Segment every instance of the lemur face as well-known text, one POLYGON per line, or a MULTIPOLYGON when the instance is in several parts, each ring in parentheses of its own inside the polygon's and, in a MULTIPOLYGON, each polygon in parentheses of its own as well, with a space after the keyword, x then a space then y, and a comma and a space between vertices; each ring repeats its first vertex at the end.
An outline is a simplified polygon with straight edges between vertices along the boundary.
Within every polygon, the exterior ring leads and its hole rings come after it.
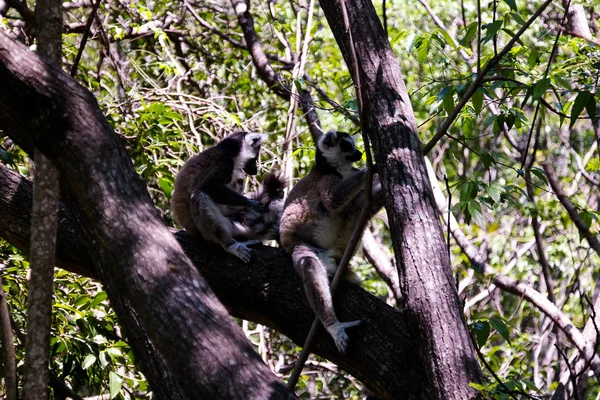
POLYGON ((344 132, 329 131, 324 135, 321 138, 319 142, 319 149, 329 164, 333 166, 336 165, 351 164, 362 159, 362 152, 356 149, 354 141, 350 135, 344 132))
POLYGON ((257 165, 257 161, 262 144, 263 136, 259 133, 247 132, 243 139, 243 144, 240 153, 239 157, 243 163, 243 169, 247 174, 252 175, 256 175, 258 171, 257 165))

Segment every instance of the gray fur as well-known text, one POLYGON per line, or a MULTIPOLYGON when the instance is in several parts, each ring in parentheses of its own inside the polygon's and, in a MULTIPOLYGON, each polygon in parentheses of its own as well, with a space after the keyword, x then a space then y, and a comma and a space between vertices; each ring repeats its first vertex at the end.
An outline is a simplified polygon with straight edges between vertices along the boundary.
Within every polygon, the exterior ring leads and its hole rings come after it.
POLYGON ((233 238, 241 238, 251 234, 253 230, 242 223, 233 220, 232 217, 242 212, 249 212, 259 213, 263 206, 258 200, 249 199, 241 194, 245 172, 256 173, 256 164, 254 160, 258 158, 262 142, 262 134, 247 132, 239 132, 225 138, 218 144, 193 157, 185 163, 175 180, 175 186, 171 201, 171 207, 176 221, 188 232, 199 234, 205 239, 217 244, 247 263, 250 259, 252 251, 244 244, 233 238))
MULTIPOLYGON (((320 138, 317 147, 317 163, 311 170, 291 191, 285 203, 280 228, 281 243, 287 252, 291 254, 296 269, 302 278, 308 299, 315 313, 334 340, 339 351, 344 353, 347 347, 348 339, 345 328, 356 325, 361 321, 342 323, 337 319, 332 303, 328 277, 333 275, 346 248, 365 201, 364 187, 367 174, 365 169, 359 170, 351 165, 360 158, 361 153, 356 150, 351 137, 345 133, 329 132, 320 138), (345 150, 341 146, 342 141, 346 141, 345 150)), ((370 212, 372 217, 383 205, 383 195, 380 183, 373 183, 373 201, 370 212)), ((352 281, 356 281, 358 277, 348 269, 348 278, 352 281)))

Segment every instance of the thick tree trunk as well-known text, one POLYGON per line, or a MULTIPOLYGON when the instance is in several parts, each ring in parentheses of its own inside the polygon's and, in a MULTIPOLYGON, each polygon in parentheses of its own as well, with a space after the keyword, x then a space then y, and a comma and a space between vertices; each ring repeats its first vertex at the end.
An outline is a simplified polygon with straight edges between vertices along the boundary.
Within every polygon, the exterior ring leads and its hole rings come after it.
MULTIPOLYGON (((375 156, 386 192, 386 208, 388 213, 403 297, 399 306, 406 311, 411 335, 420 356, 411 361, 427 372, 424 379, 414 392, 407 392, 407 397, 425 399, 468 399, 476 397, 476 391, 468 386, 470 382, 481 382, 482 375, 457 295, 441 226, 428 178, 412 109, 397 61, 370 0, 345 0, 358 61, 363 95, 365 127, 373 143, 375 156)), ((322 0, 320 3, 349 68, 353 72, 347 33, 344 28, 340 0, 322 0)))
MULTIPOLYGON (((234 316, 269 326, 288 336, 299 345, 303 344, 314 315, 306 300, 301 281, 294 270, 290 259, 281 248, 255 247, 256 257, 247 265, 234 257, 228 256, 218 247, 203 242, 183 232, 178 232, 176 238, 220 299, 234 316)), ((326 334, 318 338, 315 353, 334 362, 359 379, 379 396, 386 399, 404 399, 407 392, 414 392, 423 380, 424 372, 407 360, 415 359, 413 342, 409 340, 403 313, 395 310, 358 287, 344 285, 336 295, 336 309, 345 319, 361 319, 364 323, 350 331, 352 341, 347 353, 342 355, 336 351, 335 346, 326 334)), ((23 251, 28 252, 29 220, 30 216, 28 206, 31 202, 31 183, 24 178, 0 164, 0 187, 5 188, 0 193, 0 236, 23 251)), ((84 241, 75 226, 76 222, 69 211, 63 206, 60 213, 60 224, 58 234, 57 265, 62 268, 92 277, 97 277, 84 241)), ((160 360, 153 354, 141 328, 134 329, 137 317, 121 319, 131 324, 125 328, 128 339, 145 370, 160 370, 160 360)), ((153 388, 155 393, 159 388, 153 388)))
MULTIPOLYGON (((16 141, 29 134, 35 146, 58 166, 70 203, 75 205, 76 218, 88 243, 94 264, 121 320, 129 315, 119 299, 124 298, 139 315, 141 325, 159 351, 179 385, 189 398, 232 399, 279 399, 296 397, 269 370, 195 268, 159 217, 146 190, 145 184, 136 173, 129 157, 117 136, 101 113, 93 96, 60 70, 44 62, 25 47, 0 34, 0 126, 16 141)), ((161 382, 150 382, 155 387, 161 382)))

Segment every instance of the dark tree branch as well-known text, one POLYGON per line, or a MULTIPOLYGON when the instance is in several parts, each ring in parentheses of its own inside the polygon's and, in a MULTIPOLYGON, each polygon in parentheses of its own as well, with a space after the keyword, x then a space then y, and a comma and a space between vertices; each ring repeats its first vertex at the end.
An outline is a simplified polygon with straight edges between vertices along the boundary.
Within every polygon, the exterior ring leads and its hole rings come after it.
MULTIPOLYGON (((254 28, 254 23, 253 18, 248 9, 248 4, 243 0, 231 0, 231 2, 244 35, 246 43, 254 64, 260 77, 267 85, 271 89, 280 97, 285 100, 289 100, 292 92, 290 87, 286 83, 284 79, 274 70, 263 50, 262 45, 254 28)), ((314 104, 308 91, 304 90, 299 92, 298 101, 306 120, 314 142, 316 143, 322 132, 319 120, 315 110, 314 104)))
MULTIPOLYGON (((307 301, 300 278, 296 273, 289 258, 282 249, 260 246, 255 248, 256 255, 248 265, 223 253, 222 249, 181 232, 171 231, 220 299, 234 316, 266 325, 281 332, 299 344, 303 343, 313 318, 313 313, 307 301)), ((363 290, 353 285, 343 285, 336 295, 335 306, 340 318, 361 319, 363 323, 351 331, 351 343, 346 354, 342 356, 326 334, 317 339, 315 353, 332 361, 359 379, 382 398, 391 399, 403 398, 406 388, 413 390, 421 379, 423 371, 405 360, 415 359, 415 348, 408 338, 405 313, 397 311, 363 290)), ((29 248, 29 225, 32 184, 24 178, 0 164, 0 230, 0 236, 27 254, 29 248)), ((61 209, 58 237, 57 260, 58 267, 94 278, 98 277, 89 252, 72 213, 63 205, 61 209)), ((139 335, 144 333, 138 324, 138 331, 126 326, 126 335, 138 358, 140 354, 134 346, 140 342, 139 335)), ((170 397, 159 397, 164 400, 170 397)))
MULTIPOLYGON (((64 183, 67 202, 75 207, 76 218, 86 240, 94 245, 89 247, 93 262, 120 319, 128 318, 129 314, 122 306, 128 301, 139 316, 142 327, 159 350, 173 376, 189 398, 246 399, 270 397, 274 399, 295 398, 278 378, 274 376, 254 350, 242 331, 229 316, 160 219, 147 192, 145 184, 136 173, 130 158, 117 136, 101 113, 93 96, 59 69, 42 61, 24 46, 11 40, 4 33, 0 34, 0 126, 16 142, 31 142, 58 166, 64 183)), ((150 382, 155 388, 163 382, 150 382)))
POLYGON ((91 26, 96 15, 98 9, 100 5, 101 0, 96 0, 87 20, 79 48, 75 59, 71 68, 71 76, 75 76, 77 72, 78 66, 87 42, 91 30, 91 26))

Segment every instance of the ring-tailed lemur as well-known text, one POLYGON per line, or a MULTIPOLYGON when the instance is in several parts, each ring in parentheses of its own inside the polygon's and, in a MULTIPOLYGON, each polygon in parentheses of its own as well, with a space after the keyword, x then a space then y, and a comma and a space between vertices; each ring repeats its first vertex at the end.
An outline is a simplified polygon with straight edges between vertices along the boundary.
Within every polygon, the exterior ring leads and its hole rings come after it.
POLYGON ((257 242, 250 239, 273 239, 277 235, 272 232, 277 229, 282 208, 279 204, 283 202, 283 190, 280 197, 270 197, 271 192, 279 196, 278 188, 284 183, 275 175, 263 184, 263 188, 247 197, 242 194, 244 173, 254 176, 257 172, 257 162, 262 142, 262 134, 247 132, 238 132, 226 137, 216 145, 191 158, 184 165, 176 177, 174 190, 171 200, 171 207, 176 220, 186 231, 199 234, 205 239, 221 245, 226 251, 238 257, 245 262, 249 262, 252 252, 246 245, 257 242))
MULTIPOLYGON (((344 328, 357 325, 360 321, 342 323, 337 318, 334 310, 328 277, 333 275, 348 243, 366 199, 364 189, 367 174, 365 169, 359 170, 351 165, 362 158, 362 153, 356 149, 353 139, 346 133, 331 131, 323 135, 317 143, 316 162, 311 171, 294 186, 285 202, 280 229, 281 242, 286 251, 292 255, 293 263, 302 278, 308 299, 317 316, 333 339, 340 352, 345 352, 349 340, 344 328)), ((375 215, 383 205, 383 192, 379 183, 374 183, 373 188, 373 197, 371 205, 371 216, 375 215)))

